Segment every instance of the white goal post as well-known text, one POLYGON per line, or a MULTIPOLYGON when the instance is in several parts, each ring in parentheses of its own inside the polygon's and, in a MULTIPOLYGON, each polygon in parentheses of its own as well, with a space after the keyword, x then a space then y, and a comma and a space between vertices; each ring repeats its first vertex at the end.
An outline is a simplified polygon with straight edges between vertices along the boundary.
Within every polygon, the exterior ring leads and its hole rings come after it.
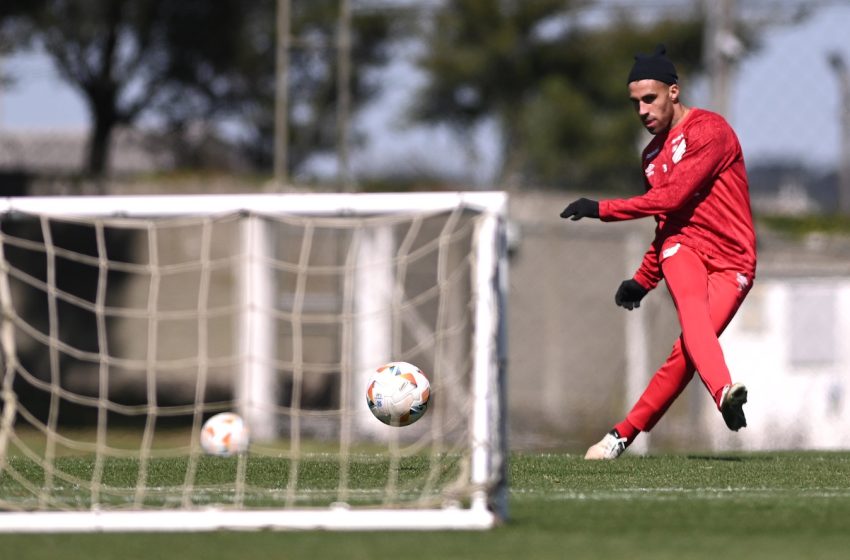
POLYGON ((507 452, 505 398, 506 194, 502 192, 182 195, 0 198, 0 331, 2 390, 0 426, 0 532, 187 531, 238 529, 432 530, 489 528, 507 518, 507 452), (365 404, 365 378, 387 361, 408 361, 421 367, 432 383, 431 407, 420 421, 403 429, 385 426, 372 417, 365 404), (225 409, 240 412, 252 430, 248 454, 224 458, 204 456, 197 440, 204 419, 225 409))

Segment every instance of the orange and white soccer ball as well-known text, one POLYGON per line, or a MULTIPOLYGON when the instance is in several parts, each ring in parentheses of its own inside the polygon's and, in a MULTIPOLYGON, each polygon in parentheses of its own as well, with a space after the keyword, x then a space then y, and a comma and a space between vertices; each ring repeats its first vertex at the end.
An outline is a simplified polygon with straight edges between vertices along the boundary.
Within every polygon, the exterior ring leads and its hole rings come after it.
POLYGON ((393 426, 407 426, 419 420, 425 413, 429 404, 431 395, 430 382, 419 368, 407 362, 391 362, 378 368, 371 376, 367 385, 367 403, 370 410, 377 419, 386 424, 393 426))
POLYGON ((201 446, 204 452, 210 455, 226 457, 246 452, 249 444, 249 431, 246 422, 237 414, 229 412, 223 412, 210 417, 204 424, 201 431, 200 440, 201 446))

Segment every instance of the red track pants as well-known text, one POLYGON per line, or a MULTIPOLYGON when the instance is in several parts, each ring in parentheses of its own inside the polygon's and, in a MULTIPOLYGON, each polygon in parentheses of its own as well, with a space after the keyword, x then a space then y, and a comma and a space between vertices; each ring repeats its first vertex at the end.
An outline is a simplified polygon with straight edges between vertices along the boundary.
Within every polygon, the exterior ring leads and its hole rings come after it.
POLYGON ((666 362, 656 371, 644 392, 627 416, 626 421, 640 431, 650 431, 690 381, 696 370, 716 404, 724 386, 732 382, 718 338, 733 317, 752 286, 753 271, 738 271, 718 266, 709 258, 704 258, 692 249, 677 244, 664 250, 661 266, 667 286, 676 307, 682 332, 666 362))

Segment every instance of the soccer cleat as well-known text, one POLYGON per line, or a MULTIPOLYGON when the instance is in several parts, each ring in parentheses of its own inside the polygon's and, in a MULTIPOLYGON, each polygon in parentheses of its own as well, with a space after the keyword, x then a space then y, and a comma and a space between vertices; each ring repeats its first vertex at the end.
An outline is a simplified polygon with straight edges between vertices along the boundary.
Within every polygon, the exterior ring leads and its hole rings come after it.
POLYGON ((627 438, 621 438, 617 430, 612 430, 604 436, 602 440, 589 448, 585 456, 585 460, 612 460, 617 458, 625 451, 626 447, 627 438))
POLYGON ((743 406, 747 401, 747 390, 744 384, 739 383, 735 383, 731 385, 726 385, 723 389, 721 396, 719 409, 728 428, 733 431, 738 431, 739 429, 747 426, 746 419, 743 410, 743 406))

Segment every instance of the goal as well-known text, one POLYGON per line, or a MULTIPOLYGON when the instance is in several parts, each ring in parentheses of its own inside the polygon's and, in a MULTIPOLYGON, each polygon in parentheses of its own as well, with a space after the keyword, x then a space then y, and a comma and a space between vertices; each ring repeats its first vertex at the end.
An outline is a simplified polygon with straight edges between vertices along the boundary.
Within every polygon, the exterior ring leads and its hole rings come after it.
POLYGON ((232 529, 487 529, 507 515, 506 442, 504 399, 506 261, 504 235, 507 196, 499 191, 389 194, 279 194, 0 198, 0 375, 0 532, 51 531, 194 531, 232 529), (375 368, 391 360, 416 363, 430 379, 433 395, 429 411, 416 424, 401 428, 382 425, 366 407, 365 380, 375 368), (204 420, 221 411, 237 411, 247 422, 252 436, 248 452, 235 457, 205 456, 198 437, 204 420))

